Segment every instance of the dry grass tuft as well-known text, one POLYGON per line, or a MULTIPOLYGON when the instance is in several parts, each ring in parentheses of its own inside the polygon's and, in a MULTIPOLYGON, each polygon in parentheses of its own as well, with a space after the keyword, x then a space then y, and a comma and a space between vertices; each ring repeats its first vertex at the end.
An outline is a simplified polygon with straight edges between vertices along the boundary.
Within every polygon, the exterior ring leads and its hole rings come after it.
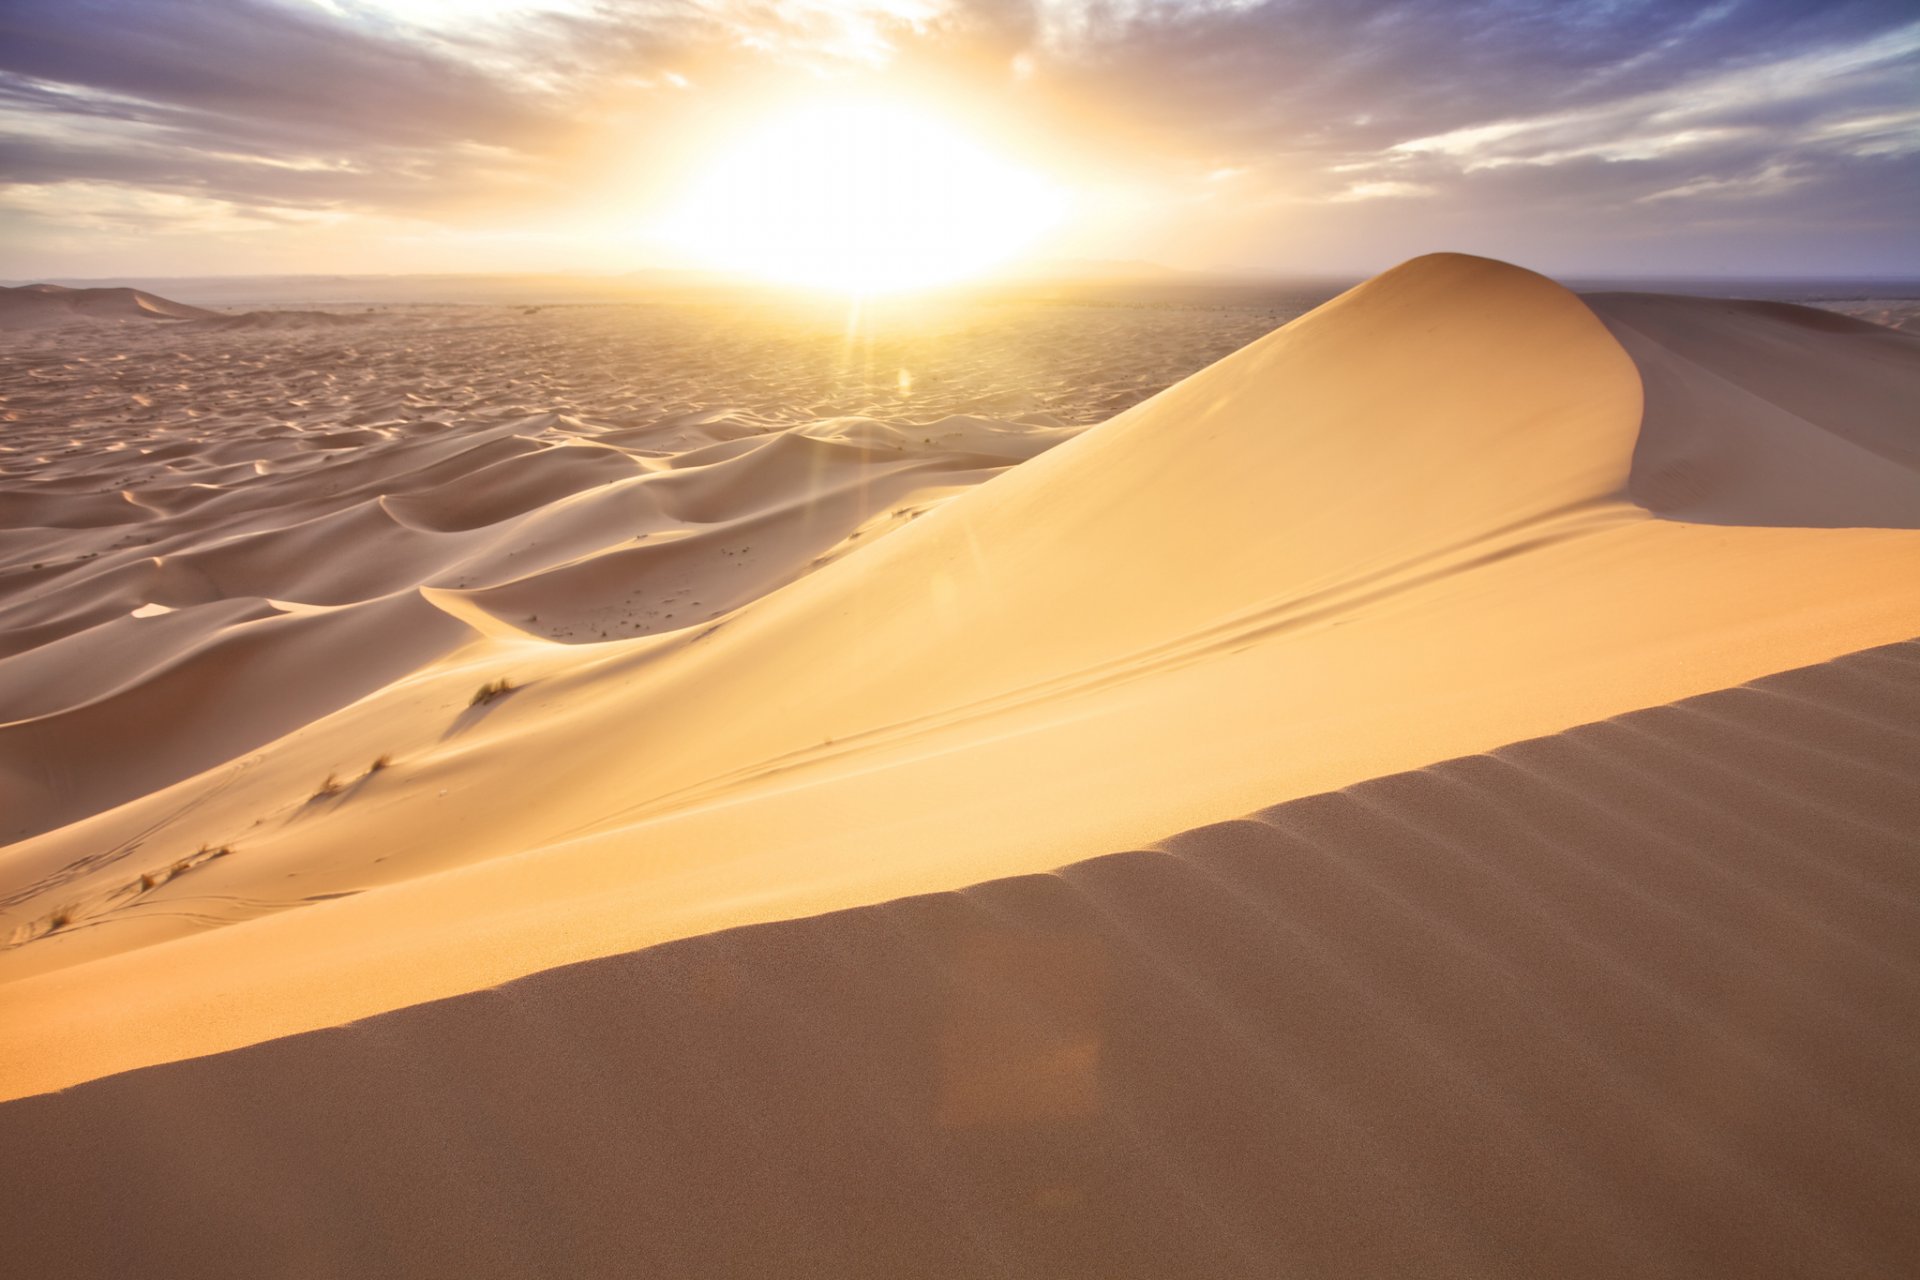
POLYGON ((163 869, 145 872, 140 875, 138 883, 141 890, 150 890, 175 878, 207 862, 231 855, 234 851, 230 845, 213 846, 203 844, 194 854, 177 860, 163 869))
POLYGON ((315 792, 312 798, 316 800, 327 798, 337 795, 344 789, 344 785, 339 780, 335 774, 330 773, 315 792))
POLYGON ((392 766, 393 759, 390 753, 382 753, 370 763, 365 773, 371 775, 380 772, 392 766))
POLYGON ((75 915, 76 907, 68 905, 54 911, 49 918, 49 931, 56 931, 71 924, 75 915))
POLYGON ((515 687, 508 678, 503 677, 483 685, 475 692, 470 701, 470 706, 477 706, 486 704, 501 696, 513 691, 515 687))

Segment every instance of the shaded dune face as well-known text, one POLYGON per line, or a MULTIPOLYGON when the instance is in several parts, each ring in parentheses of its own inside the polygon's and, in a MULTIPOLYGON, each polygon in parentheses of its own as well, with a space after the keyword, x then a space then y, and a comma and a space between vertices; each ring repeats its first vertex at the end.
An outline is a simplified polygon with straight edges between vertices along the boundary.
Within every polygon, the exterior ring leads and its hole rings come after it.
POLYGON ((946 893, 687 940, 228 1054, 163 1066, 0 1107, 0 1143, 24 1153, 0 1216, 12 1259, 29 1274, 508 1276, 557 1273, 835 1276, 1904 1276, 1920 1253, 1920 1090, 1910 1034, 1920 1013, 1920 778, 1897 764, 1920 751, 1920 646, 1909 642, 1192 829, 1143 849, 946 893))
POLYGON ((1587 300, 1635 361, 1646 389, 1646 409, 1635 447, 1630 492, 1636 502, 1667 518, 1723 524, 1917 528, 1920 517, 1920 337, 1827 312, 1781 304, 1598 293, 1587 300))
MULTIPOLYGON (((1236 815, 1678 700, 1920 633, 1920 542, 1902 508, 1911 440, 1897 413, 1913 340, 1676 299, 1582 301, 1542 276, 1483 259, 1439 254, 1390 271, 1088 431, 959 412, 928 425, 829 415, 802 427, 687 409, 644 427, 520 413, 408 422, 387 411, 406 387, 381 383, 351 410, 142 437, 121 455, 80 449, 51 427, 5 454, 28 521, 66 510, 68 523, 8 528, 0 642, 0 810, 16 843, 0 852, 0 1015, 23 1027, 19 1064, 0 1064, 0 1089, 23 1094, 347 1021, 725 927, 808 915, 1036 873, 1236 815), (1719 458, 1751 415, 1751 446, 1676 506, 1652 512, 1665 458, 1719 458), (204 848, 236 851, 154 886, 141 873, 204 848), (1791 499, 1785 477, 1803 470, 1818 494, 1791 499)), ((953 1099, 954 1115, 993 1110, 990 1091, 953 1099)))

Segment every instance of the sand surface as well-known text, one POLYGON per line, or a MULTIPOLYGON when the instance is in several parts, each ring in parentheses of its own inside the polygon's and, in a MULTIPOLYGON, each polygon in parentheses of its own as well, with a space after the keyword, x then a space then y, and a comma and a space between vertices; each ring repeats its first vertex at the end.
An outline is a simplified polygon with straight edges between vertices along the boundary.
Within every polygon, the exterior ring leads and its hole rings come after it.
POLYGON ((28 1165, 0 1217, 26 1274, 517 1276, 603 1274, 874 1276, 1902 1276, 1920 1253, 1913 1020, 1920 1014, 1920 782, 1888 765, 1920 749, 1920 645, 1908 643, 1276 807, 1044 875, 723 933, 544 973, 491 990, 0 1106, 0 1139, 28 1165))
POLYGON ((1823 303, 1822 308, 1827 309, 1906 332, 1920 332, 1920 301, 1910 297, 1894 299, 1872 299, 1823 303))
POLYGON ((855 1274, 1269 1274, 1279 1258, 1321 1274, 1901 1274, 1920 1254, 1900 1206, 1916 1193, 1916 736, 1920 555, 1920 338, 1802 307, 1570 292, 1505 264, 1443 254, 1409 263, 1274 331, 1266 315, 1085 308, 873 321, 634 308, 432 310, 367 318, 41 329, 0 346, 0 937, 0 1097, 85 1087, 0 1108, 8 1145, 62 1148, 30 1176, 32 1249, 71 1239, 164 1273, 500 1274, 641 1260, 664 1272, 855 1274), (195 1227, 116 1241, 89 1214, 127 1208, 195 1227), (110 1198, 79 1191, 111 1164, 110 1198))

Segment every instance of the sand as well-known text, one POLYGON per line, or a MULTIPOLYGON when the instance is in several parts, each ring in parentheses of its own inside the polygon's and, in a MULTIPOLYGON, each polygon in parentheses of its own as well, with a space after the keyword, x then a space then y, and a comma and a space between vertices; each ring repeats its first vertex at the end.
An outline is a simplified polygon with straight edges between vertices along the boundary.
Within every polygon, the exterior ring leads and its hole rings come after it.
POLYGON ((1913 1022, 1920 991, 1920 885, 1910 847, 1920 793, 1886 766, 1920 746, 1920 646, 1905 644, 1258 812, 1062 870, 797 921, 734 930, 541 974, 501 988, 0 1106, 0 1130, 28 1167, 0 1213, 28 1274, 1067 1276, 1245 1275, 1896 1276, 1916 1257, 1913 1022))
POLYGON ((1244 314, 1155 334, 1153 318, 1060 309, 1005 346, 960 326, 871 342, 737 324, 714 366, 750 371, 737 397, 571 411, 589 384, 648 385, 617 342, 526 347, 539 318, 486 314, 134 335, 85 353, 37 336, 10 356, 0 607, 0 928, 7 1146, 41 1152, 9 1200, 23 1256, 163 1274, 342 1273, 1273 1274, 1903 1274, 1920 1258, 1903 1206, 1920 1190, 1910 1042, 1915 1020, 1920 659, 1920 338, 1801 307, 1570 292, 1517 267, 1446 254, 1404 265, 1251 343, 1244 314), (1019 358, 1039 393, 968 401, 956 368, 1019 358), (1103 397, 1174 384, 1106 421, 1103 397))

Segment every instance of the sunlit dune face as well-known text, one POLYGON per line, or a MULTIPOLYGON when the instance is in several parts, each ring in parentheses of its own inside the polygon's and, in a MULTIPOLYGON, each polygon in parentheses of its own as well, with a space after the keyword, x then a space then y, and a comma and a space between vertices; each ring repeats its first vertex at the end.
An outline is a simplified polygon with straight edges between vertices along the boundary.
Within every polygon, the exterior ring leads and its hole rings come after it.
POLYGON ((949 124, 907 108, 861 103, 824 105, 783 113, 721 152, 669 221, 669 235, 703 264, 778 281, 866 294, 964 280, 1008 260, 1060 219, 1065 202, 1060 189, 1037 175, 999 157, 949 124))

